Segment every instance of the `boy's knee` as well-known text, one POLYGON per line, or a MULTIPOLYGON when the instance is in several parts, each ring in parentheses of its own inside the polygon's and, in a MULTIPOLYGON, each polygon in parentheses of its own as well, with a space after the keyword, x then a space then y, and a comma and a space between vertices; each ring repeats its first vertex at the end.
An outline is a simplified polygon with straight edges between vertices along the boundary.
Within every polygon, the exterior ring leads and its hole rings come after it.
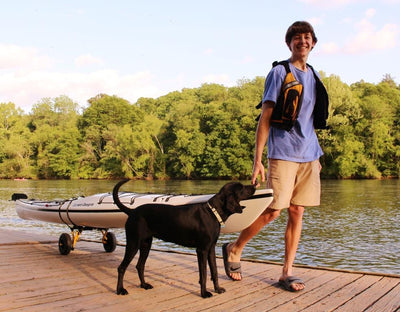
POLYGON ((302 217, 304 212, 304 206, 295 205, 291 205, 288 210, 289 214, 289 217, 302 217))
POLYGON ((281 210, 277 210, 269 208, 268 208, 262 213, 261 217, 263 218, 265 224, 266 224, 272 221, 278 217, 279 217, 281 210))

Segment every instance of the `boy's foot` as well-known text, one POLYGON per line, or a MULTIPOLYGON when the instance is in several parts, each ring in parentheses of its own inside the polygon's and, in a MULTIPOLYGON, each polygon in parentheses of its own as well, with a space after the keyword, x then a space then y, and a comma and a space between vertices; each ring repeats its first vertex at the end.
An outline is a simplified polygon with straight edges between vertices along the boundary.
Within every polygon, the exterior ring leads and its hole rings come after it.
POLYGON ((229 261, 230 252, 229 243, 225 243, 222 247, 222 249, 224 264, 226 275, 230 278, 235 281, 239 281, 242 279, 241 270, 241 263, 236 261, 229 261))
POLYGON ((289 277, 279 279, 279 285, 282 287, 286 290, 294 292, 300 291, 304 289, 305 288, 305 284, 303 280, 294 276, 287 276, 289 277))

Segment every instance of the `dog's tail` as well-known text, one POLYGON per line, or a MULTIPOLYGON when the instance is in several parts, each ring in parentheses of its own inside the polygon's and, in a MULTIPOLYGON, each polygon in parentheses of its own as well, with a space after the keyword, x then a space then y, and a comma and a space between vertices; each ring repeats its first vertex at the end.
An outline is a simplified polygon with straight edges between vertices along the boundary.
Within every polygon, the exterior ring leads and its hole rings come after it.
POLYGON ((124 184, 130 180, 128 179, 118 182, 114 187, 112 193, 114 202, 118 207, 120 210, 129 215, 130 214, 132 209, 131 209, 127 207, 120 201, 118 191, 119 193, 119 188, 124 184))

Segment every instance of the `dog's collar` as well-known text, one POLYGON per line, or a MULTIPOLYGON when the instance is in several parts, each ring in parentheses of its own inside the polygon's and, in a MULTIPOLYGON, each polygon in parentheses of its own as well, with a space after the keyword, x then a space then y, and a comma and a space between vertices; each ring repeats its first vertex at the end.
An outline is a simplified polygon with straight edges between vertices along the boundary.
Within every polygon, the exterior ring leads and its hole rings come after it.
POLYGON ((216 217, 222 228, 223 227, 225 226, 225 225, 221 217, 218 212, 215 208, 211 206, 209 202, 207 202, 208 206, 214 214, 216 217))

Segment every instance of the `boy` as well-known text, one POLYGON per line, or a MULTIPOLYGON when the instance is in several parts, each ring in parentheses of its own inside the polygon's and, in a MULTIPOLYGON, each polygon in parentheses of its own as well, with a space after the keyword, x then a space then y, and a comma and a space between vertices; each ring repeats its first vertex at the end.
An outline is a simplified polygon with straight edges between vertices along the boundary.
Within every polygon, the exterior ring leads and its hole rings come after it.
POLYGON ((261 180, 265 181, 264 166, 262 162, 262 155, 266 142, 268 146, 268 164, 267 187, 274 190, 274 200, 266 210, 249 227, 242 231, 236 241, 230 244, 224 244, 223 248, 224 262, 226 274, 233 280, 241 280, 240 256, 246 243, 266 225, 278 217, 282 209, 288 208, 288 219, 285 236, 285 254, 282 272, 278 283, 288 291, 299 291, 305 288, 305 282, 293 275, 293 265, 301 234, 304 206, 318 206, 320 202, 320 168, 319 157, 323 155, 314 128, 314 109, 317 99, 316 79, 313 70, 307 64, 308 55, 314 47, 317 41, 313 28, 309 23, 303 21, 292 24, 287 31, 285 41, 291 53, 289 64, 290 69, 294 76, 303 86, 303 93, 301 107, 298 116, 290 130, 280 129, 270 125, 271 116, 281 90, 281 87, 286 75, 285 67, 281 65, 274 66, 266 78, 264 94, 262 102, 262 110, 256 132, 254 165, 253 165, 252 184, 256 183, 256 177, 261 174, 261 180))

